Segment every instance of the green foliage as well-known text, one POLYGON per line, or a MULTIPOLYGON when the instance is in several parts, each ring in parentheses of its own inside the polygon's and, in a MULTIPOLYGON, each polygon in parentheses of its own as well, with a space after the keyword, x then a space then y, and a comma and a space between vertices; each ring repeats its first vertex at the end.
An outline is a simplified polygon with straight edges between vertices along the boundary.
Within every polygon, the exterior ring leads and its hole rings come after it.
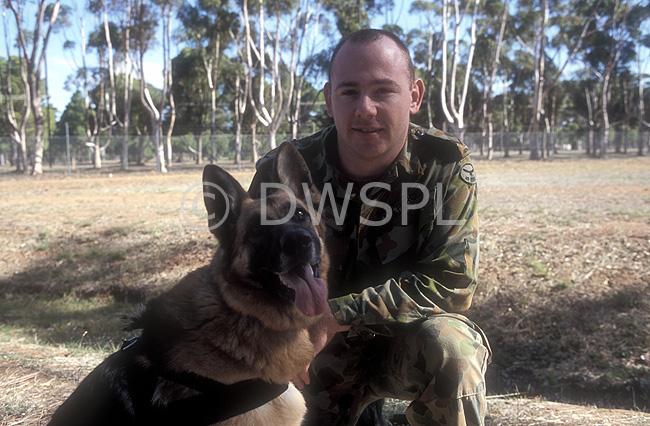
POLYGON ((65 124, 68 124, 69 132, 70 135, 85 135, 85 107, 82 93, 80 91, 76 91, 69 102, 56 125, 53 135, 56 136, 66 136, 65 124))
POLYGON ((345 0, 326 0, 324 3, 327 9, 333 11, 336 17, 336 24, 340 34, 343 36, 360 29, 368 27, 370 22, 366 6, 367 2, 364 0, 360 0, 352 2, 345 0))
MULTIPOLYGON (((635 68, 641 46, 650 47, 650 37, 647 33, 650 7, 637 2, 605 0, 599 3, 586 0, 551 1, 545 37, 546 44, 544 121, 553 129, 584 132, 590 127, 585 90, 597 101, 601 96, 602 75, 612 60, 616 61, 612 69, 609 100, 609 121, 634 132, 640 125, 637 113, 639 79, 635 68), (587 19, 592 15, 599 19, 592 20, 577 55, 559 78, 562 61, 578 41, 587 19)), ((178 24, 174 36, 180 51, 173 61, 173 93, 176 103, 176 121, 173 136, 188 136, 177 141, 175 149, 187 153, 203 142, 204 157, 211 128, 211 101, 206 72, 211 72, 218 96, 214 131, 218 134, 232 134, 234 130, 235 79, 245 82, 247 72, 253 73, 252 92, 260 89, 259 58, 253 51, 253 70, 247 70, 237 55, 235 41, 243 34, 243 23, 239 21, 240 3, 225 0, 169 1, 139 1, 132 3, 131 22, 126 22, 123 3, 112 0, 108 2, 110 35, 118 68, 123 60, 126 29, 130 31, 131 55, 137 62, 157 42, 161 8, 174 6, 178 24)), ((383 26, 402 37, 411 49, 416 67, 416 75, 424 80, 430 100, 412 120, 425 126, 430 118, 437 127, 445 124, 440 97, 442 86, 442 54, 441 2, 418 0, 411 3, 409 15, 419 23, 407 29, 385 19, 375 19, 391 8, 393 1, 375 0, 344 1, 326 0, 317 8, 310 2, 302 12, 320 13, 318 32, 320 39, 316 51, 302 52, 296 84, 303 86, 302 104, 305 111, 299 124, 302 133, 332 123, 318 99, 333 44, 343 35, 360 28, 383 26)), ((509 131, 526 131, 531 123, 535 75, 535 60, 531 52, 538 47, 541 14, 540 2, 532 0, 511 0, 496 80, 487 108, 496 132, 501 131, 507 118, 509 131), (506 97, 504 83, 509 89, 506 97)), ((485 126, 481 105, 484 89, 488 86, 505 0, 486 0, 479 3, 477 37, 465 114, 467 131, 478 132, 485 126)), ((109 78, 104 63, 96 69, 81 70, 69 83, 79 89, 84 73, 90 78, 90 111, 84 111, 82 97, 76 93, 53 132, 58 136, 64 136, 64 123, 69 123, 71 135, 85 135, 85 117, 98 113, 100 79, 109 78)), ((132 93, 131 128, 131 156, 142 143, 144 153, 150 153, 150 119, 140 100, 139 83, 135 81, 132 93)), ((268 19, 266 43, 272 44, 276 13, 286 21, 299 6, 295 0, 264 3, 268 19)), ((469 25, 461 25, 460 57, 456 71, 457 82, 463 82, 469 45, 469 25)), ((104 30, 101 24, 88 37, 89 55, 107 55, 104 30)), ((15 109, 20 119, 22 85, 17 58, 13 58, 11 67, 15 109)), ((260 37, 257 10, 261 2, 249 0, 251 28, 254 38, 260 37)), ((117 117, 123 117, 124 76, 116 75, 117 117)), ((98 0, 90 0, 87 4, 88 11, 101 19, 105 4, 98 0)), ((256 121, 252 107, 248 104, 243 123, 244 132, 248 133, 256 121)), ((597 103, 593 105, 594 130, 600 130, 602 111, 597 103)), ((231 142, 219 140, 220 154, 232 155, 231 142)), ((459 11, 471 14, 474 2, 462 0, 459 11)), ((68 25, 69 9, 63 8, 57 25, 68 25)), ((281 73, 287 70, 291 59, 286 51, 282 56, 281 73)), ((106 155, 118 155, 121 147, 118 142, 107 148, 106 155)), ((119 123, 101 134, 121 135, 119 123)), ((280 125, 279 134, 290 133, 288 120, 280 125)), ((0 75, 6 72, 6 59, 0 58, 0 75)), ((153 98, 159 98, 162 92, 150 87, 153 98)), ((61 143, 54 141, 53 152, 61 152, 61 143)), ((170 114, 168 109, 162 112, 168 127, 170 114)), ((451 35, 455 20, 453 10, 450 17, 451 35)), ((261 135, 267 132, 258 122, 257 131, 261 135)), ((650 108, 646 108, 644 120, 650 120, 650 108)), ((292 40, 281 40, 281 46, 286 48, 292 40)), ((6 126, 1 125, 0 136, 6 136, 6 126)), ((267 75, 272 58, 266 57, 267 75)), ((26 132, 32 135, 32 120, 26 132)), ((282 83, 286 89, 290 82, 285 78, 282 83)), ((450 55, 454 46, 449 42, 450 55)), ((523 146, 526 142, 512 141, 523 146)))
MULTIPOLYGON (((13 110, 16 115, 16 119, 19 123, 22 118, 25 105, 24 102, 24 85, 22 80, 20 71, 21 63, 19 57, 11 56, 8 62, 7 58, 0 57, 0 110, 2 113, 0 116, 0 136, 8 136, 7 130, 6 115, 5 111, 9 106, 8 92, 7 91, 10 82, 11 88, 13 103, 13 110)), ((33 128, 31 132, 33 135, 33 128)))
POLYGON ((200 53, 196 49, 184 48, 172 62, 173 74, 173 84, 172 89, 176 103, 177 123, 174 129, 175 134, 184 134, 193 132, 202 133, 209 125, 210 100, 208 91, 207 80, 200 53))

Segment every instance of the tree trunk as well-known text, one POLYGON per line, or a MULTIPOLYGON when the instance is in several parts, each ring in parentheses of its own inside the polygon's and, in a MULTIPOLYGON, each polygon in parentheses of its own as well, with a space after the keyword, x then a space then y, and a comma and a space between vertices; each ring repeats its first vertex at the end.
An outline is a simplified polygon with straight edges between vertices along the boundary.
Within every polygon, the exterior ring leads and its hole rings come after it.
POLYGON ((125 67, 124 80, 124 111, 121 162, 121 169, 124 171, 128 170, 129 165, 128 156, 128 148, 130 128, 130 120, 132 101, 132 91, 133 81, 131 71, 130 44, 131 5, 131 0, 126 0, 126 22, 124 34, 125 50, 124 69, 125 67))
MULTIPOLYGON (((206 69, 208 77, 208 83, 210 91, 211 99, 210 124, 210 142, 211 146, 210 163, 215 163, 217 154, 216 151, 216 111, 217 107, 216 96, 216 86, 213 81, 212 74, 212 70, 210 66, 210 69, 206 69)), ((197 164, 200 164, 201 158, 201 154, 199 153, 198 161, 197 164)))
POLYGON ((296 62, 300 56, 302 35, 298 31, 304 31, 304 27, 310 19, 311 14, 303 15, 300 3, 292 18, 292 22, 286 23, 282 21, 280 8, 275 15, 275 32, 271 37, 272 44, 271 51, 267 53, 267 45, 265 38, 268 29, 265 23, 263 0, 259 2, 258 27, 259 37, 257 46, 252 38, 248 13, 247 0, 242 3, 242 11, 245 28, 246 52, 246 61, 250 87, 255 66, 252 53, 254 52, 257 60, 259 89, 256 97, 249 89, 249 101, 258 121, 265 126, 268 133, 269 149, 274 149, 276 145, 276 134, 280 126, 284 121, 292 103, 294 94, 296 62), (285 40, 291 40, 290 59, 288 65, 288 72, 289 88, 284 88, 283 83, 284 73, 280 71, 283 55, 281 41, 285 40), (289 29, 289 33, 284 34, 280 31, 285 27, 289 29), (271 65, 267 68, 266 61, 267 57, 271 59, 271 65), (266 83, 267 78, 269 89, 266 83))
POLYGON ((148 141, 148 139, 145 134, 138 129, 137 128, 138 138, 138 142, 137 159, 136 163, 139 167, 144 165, 144 151, 146 144, 148 141))
POLYGON ((169 97, 170 111, 170 121, 169 126, 167 130, 166 137, 166 148, 167 160, 168 167, 171 167, 173 162, 172 153, 173 152, 172 145, 172 137, 173 129, 175 124, 176 116, 176 111, 174 97, 172 92, 170 91, 169 97))
POLYGON ((645 127, 649 126, 650 124, 644 121, 645 115, 644 90, 643 78, 642 77, 641 67, 639 67, 639 71, 637 83, 638 84, 639 102, 637 110, 639 127, 638 134, 637 149, 637 155, 642 157, 643 153, 645 127))
POLYGON ((488 123, 488 141, 487 145, 488 153, 488 157, 487 155, 488 160, 493 160, 494 151, 493 148, 493 124, 490 116, 488 123))
POLYGON ((194 136, 196 143, 195 162, 197 165, 202 163, 203 139, 204 130, 203 126, 201 126, 201 130, 199 134, 194 136))
POLYGON ((503 114, 503 120, 502 127, 506 134, 503 148, 504 150, 504 157, 506 158, 510 157, 509 148, 510 150, 510 141, 511 139, 509 123, 510 124, 508 112, 512 109, 509 107, 514 100, 515 99, 509 99, 508 95, 509 93, 509 81, 507 77, 507 72, 504 72, 504 82, 505 80, 504 89, 503 114))
POLYGON ((545 76, 545 44, 546 36, 545 31, 548 19, 548 4, 547 0, 542 0, 542 19, 539 32, 536 37, 537 40, 535 48, 535 73, 534 92, 532 122, 531 130, 532 138, 531 136, 530 159, 535 160, 540 159, 538 140, 538 134, 540 130, 540 122, 544 114, 543 107, 544 80, 545 76))
POLYGON ((125 74, 125 80, 124 84, 125 86, 124 111, 125 109, 123 124, 121 164, 121 169, 125 171, 128 170, 129 165, 128 156, 128 149, 130 129, 130 120, 132 101, 132 91, 133 81, 131 73, 129 72, 125 74))
POLYGON ((154 140, 157 169, 158 173, 166 173, 167 171, 165 164, 164 147, 161 140, 161 125, 160 121, 161 117, 160 113, 151 97, 150 90, 145 86, 147 85, 144 70, 144 65, 143 60, 144 52, 140 51, 140 56, 139 70, 140 78, 140 84, 141 88, 140 92, 141 100, 149 114, 152 128, 152 133, 154 140))
POLYGON ((442 82, 440 91, 441 97, 441 105, 447 121, 458 132, 465 134, 465 107, 467 99, 476 43, 476 34, 479 0, 474 0, 474 4, 470 29, 470 46, 468 51, 462 90, 457 91, 456 87, 457 71, 460 65, 460 50, 461 36, 460 32, 463 25, 464 18, 472 2, 467 1, 461 14, 459 6, 459 0, 454 0, 454 13, 455 19, 454 42, 451 71, 447 70, 447 42, 446 37, 449 26, 449 0, 444 0, 443 7, 443 32, 442 55, 442 82))
POLYGON ((171 138, 175 122, 176 114, 175 104, 172 89, 171 91, 173 80, 171 50, 171 24, 173 7, 171 2, 163 6, 163 25, 164 29, 163 40, 163 53, 165 61, 164 72, 165 76, 164 81, 163 95, 159 109, 160 113, 159 118, 160 128, 162 133, 162 111, 164 110, 165 96, 169 95, 170 117, 170 123, 165 137, 166 145, 166 160, 167 168, 171 168, 173 164, 173 158, 171 138))
MULTIPOLYGON (((27 151, 26 142, 26 129, 27 121, 31 113, 31 108, 29 87, 27 83, 27 72, 24 61, 20 61, 20 72, 24 90, 24 98, 21 122, 19 124, 17 120, 14 105, 14 100, 12 84, 11 57, 7 33, 5 30, 5 46, 8 57, 6 67, 6 101, 5 116, 7 121, 11 150, 10 163, 16 167, 16 171, 20 173, 27 173, 26 159, 25 155, 27 151)), ((6 21, 5 14, 3 14, 3 24, 6 25, 6 21)))
POLYGON ((241 122, 237 121, 236 120, 235 141, 235 159, 234 161, 238 168, 238 170, 241 170, 242 157, 241 153, 242 149, 242 127, 241 122))
POLYGON ((253 164, 256 164, 259 158, 257 148, 256 135, 257 127, 255 122, 251 126, 251 140, 252 154, 252 158, 253 164))
POLYGON ((46 5, 45 0, 39 0, 37 6, 35 30, 29 36, 32 41, 32 51, 28 54, 27 39, 22 24, 22 10, 16 8, 13 1, 7 1, 6 5, 13 13, 16 23, 18 41, 26 66, 26 87, 29 87, 30 96, 24 100, 30 105, 34 120, 34 159, 32 170, 32 175, 39 175, 43 173, 42 167, 44 146, 43 136, 44 132, 44 119, 41 104, 41 70, 45 60, 47 45, 60 9, 60 0, 56 0, 50 12, 48 26, 42 39, 41 35, 45 19, 46 5))
MULTIPOLYGON (((95 126, 93 130, 92 141, 94 142, 93 151, 93 163, 95 169, 101 169, 102 165, 101 150, 101 143, 100 132, 104 124, 105 106, 105 81, 102 76, 99 83, 100 90, 99 99, 95 116, 95 126)), ((104 64, 104 51, 102 47, 99 47, 99 63, 100 69, 104 64)))

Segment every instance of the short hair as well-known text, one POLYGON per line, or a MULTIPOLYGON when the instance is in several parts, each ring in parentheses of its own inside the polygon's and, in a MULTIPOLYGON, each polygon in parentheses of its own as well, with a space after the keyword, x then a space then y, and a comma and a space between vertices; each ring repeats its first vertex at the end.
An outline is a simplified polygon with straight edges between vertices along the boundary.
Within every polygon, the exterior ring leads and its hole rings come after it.
POLYGON ((404 42, 396 35, 390 31, 381 29, 362 29, 351 33, 341 39, 334 49, 331 56, 328 69, 328 80, 331 80, 331 76, 332 66, 337 55, 340 50, 346 42, 365 44, 369 44, 376 41, 382 37, 386 37, 394 41, 406 60, 407 64, 407 71, 410 82, 415 81, 415 68, 408 48, 404 42))

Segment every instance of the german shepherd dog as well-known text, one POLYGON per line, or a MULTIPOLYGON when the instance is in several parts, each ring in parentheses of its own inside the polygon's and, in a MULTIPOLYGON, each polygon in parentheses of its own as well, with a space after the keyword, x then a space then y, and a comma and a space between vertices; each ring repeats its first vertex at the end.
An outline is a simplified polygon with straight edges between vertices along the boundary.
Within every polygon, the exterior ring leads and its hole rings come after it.
POLYGON ((306 203, 307 197, 320 204, 320 195, 314 186, 304 161, 292 144, 284 143, 278 149, 274 167, 274 180, 288 187, 289 191, 277 189, 263 200, 253 199, 231 175, 215 165, 206 166, 203 173, 204 199, 211 231, 220 242, 211 263, 190 273, 172 288, 151 301, 135 316, 127 330, 142 329, 139 337, 124 342, 121 349, 107 358, 86 377, 72 394, 54 413, 49 426, 201 425, 258 426, 300 425, 305 413, 305 404, 301 394, 289 383, 313 358, 313 348, 308 330, 328 307, 326 277, 329 262, 324 247, 321 225, 315 226, 306 203))

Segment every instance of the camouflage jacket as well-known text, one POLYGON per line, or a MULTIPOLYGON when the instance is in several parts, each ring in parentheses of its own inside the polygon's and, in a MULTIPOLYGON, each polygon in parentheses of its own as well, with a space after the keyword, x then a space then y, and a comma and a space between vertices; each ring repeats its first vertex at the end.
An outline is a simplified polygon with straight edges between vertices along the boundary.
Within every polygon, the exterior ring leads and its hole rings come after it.
MULTIPOLYGON (((476 286, 479 251, 476 177, 469 156, 469 150, 463 143, 437 129, 426 130, 411 124, 407 141, 399 157, 379 181, 363 185, 348 180, 335 168, 337 134, 333 126, 303 139, 292 141, 305 159, 325 203, 321 220, 325 220, 327 229, 326 243, 330 256, 330 304, 337 319, 343 325, 351 325, 353 331, 363 336, 369 336, 376 333, 390 335, 395 327, 445 312, 461 313, 468 309, 476 286)), ((258 162, 258 168, 249 191, 253 197, 260 197, 261 183, 271 181, 272 151, 258 162)))

